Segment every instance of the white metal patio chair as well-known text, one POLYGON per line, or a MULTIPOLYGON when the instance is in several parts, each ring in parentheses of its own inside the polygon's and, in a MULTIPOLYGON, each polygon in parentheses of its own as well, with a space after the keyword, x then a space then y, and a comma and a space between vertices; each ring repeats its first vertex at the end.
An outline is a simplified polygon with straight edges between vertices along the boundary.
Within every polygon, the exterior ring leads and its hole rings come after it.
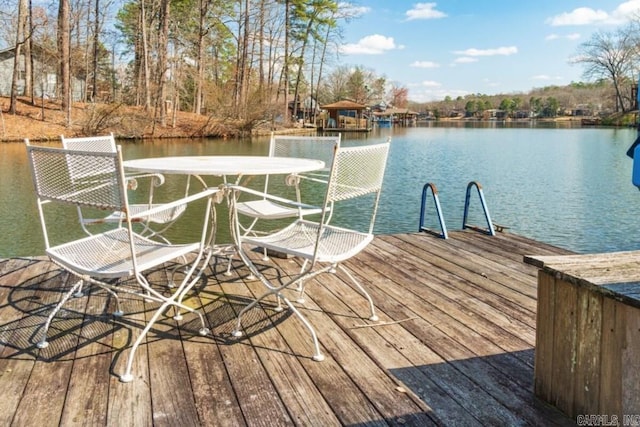
MULTIPOLYGON (((265 234, 256 229, 257 223, 262 220, 273 220, 302 217, 321 213, 323 207, 303 202, 301 187, 301 181, 326 185, 335 149, 340 146, 341 134, 334 136, 276 135, 272 132, 270 140, 268 156, 273 157, 292 157, 311 158, 324 161, 325 169, 303 174, 290 175, 285 178, 285 182, 288 187, 293 187, 295 192, 295 200, 275 194, 273 182, 277 177, 265 176, 263 190, 255 192, 247 189, 245 193, 250 193, 254 198, 236 203, 236 209, 239 214, 250 219, 249 223, 245 225, 240 221, 238 222, 243 234, 265 234)), ((227 271, 229 275, 233 256, 231 255, 227 271)), ((266 248, 264 254, 264 260, 268 259, 266 248)))
POLYGON ((180 320, 180 309, 194 313, 199 317, 201 325, 200 334, 204 335, 208 333, 202 314, 181 302, 185 295, 198 280, 211 255, 208 239, 211 235, 209 225, 212 214, 212 204, 219 190, 209 189, 151 209, 144 212, 132 213, 129 205, 120 147, 114 152, 81 151, 31 145, 25 140, 47 254, 52 261, 81 280, 71 286, 51 312, 43 326, 42 336, 37 345, 41 349, 48 346, 47 333, 52 320, 65 303, 83 282, 95 285, 105 290, 115 297, 116 309, 114 316, 123 315, 117 293, 129 293, 161 304, 149 319, 145 327, 132 345, 124 373, 120 377, 120 381, 127 382, 133 379, 131 371, 136 350, 152 326, 169 306, 175 309, 175 318, 180 320), (182 244, 170 244, 150 239, 133 231, 133 224, 138 219, 202 199, 206 200, 200 241, 182 244), (107 231, 75 239, 68 237, 73 233, 67 232, 54 243, 49 230, 55 227, 56 214, 46 214, 48 207, 57 204, 86 207, 119 212, 124 217, 120 225, 107 231), (145 277, 144 272, 161 267, 164 263, 185 259, 186 256, 194 256, 178 285, 171 289, 154 288, 145 277), (75 167, 74 173, 99 169, 102 174, 86 173, 87 179, 72 177, 71 164, 75 167))
MULTIPOLYGON (((163 234, 178 218, 186 210, 186 205, 177 205, 173 209, 159 210, 154 214, 135 220, 144 228, 140 233, 148 237, 158 238, 169 244, 163 234), (152 228, 151 224, 160 224, 158 228, 152 228)), ((101 136, 68 138, 61 134, 62 145, 64 149, 83 151, 91 151, 102 153, 116 153, 116 143, 113 134, 101 136)), ((129 205, 130 211, 133 215, 140 212, 159 207, 158 203, 153 204, 154 188, 161 186, 164 182, 164 176, 160 174, 126 174, 128 188, 135 189, 138 185, 138 179, 146 178, 150 179, 148 203, 134 203, 129 205)), ((82 208, 78 206, 77 211, 82 228, 88 234, 93 234, 86 226, 108 223, 121 223, 124 218, 121 212, 115 211, 99 218, 87 218, 82 208)), ((91 170, 84 170, 70 161, 69 170, 71 179, 85 180, 93 176, 99 177, 103 172, 97 167, 91 170)), ((187 182, 185 196, 189 193, 189 182, 187 182)))
MULTIPOLYGON (((372 299, 355 277, 340 263, 358 254, 374 239, 373 230, 390 145, 388 141, 382 144, 336 149, 320 220, 315 223, 301 217, 284 229, 265 236, 257 236, 242 234, 239 228, 235 229, 240 256, 253 273, 269 290, 252 302, 239 313, 233 336, 242 336, 241 325, 243 315, 269 295, 276 295, 280 309, 282 300, 293 311, 311 333, 315 350, 313 360, 323 360, 315 330, 307 320, 283 293, 284 290, 325 272, 342 272, 351 280, 368 301, 370 309, 370 320, 374 321, 378 320, 372 299), (299 274, 284 279, 284 283, 274 284, 256 267, 247 255, 245 247, 260 247, 297 257, 305 261, 299 274), (369 219, 368 226, 364 232, 336 226, 334 221, 330 226, 327 221, 335 203, 368 196, 370 203, 358 203, 358 216, 369 219)), ((240 186, 235 191, 243 191, 240 186)))
POLYGON ((320 137, 308 136, 276 135, 272 133, 269 148, 269 157, 297 157, 318 159, 325 161, 325 169, 311 173, 301 174, 287 177, 286 181, 289 186, 295 187, 295 200, 283 199, 268 196, 276 196, 272 190, 270 183, 275 177, 265 176, 263 193, 256 193, 262 196, 256 199, 240 202, 236 206, 238 214, 253 218, 251 224, 243 228, 245 233, 252 231, 257 221, 261 219, 276 219, 300 217, 313 214, 317 214, 322 211, 322 207, 303 203, 300 187, 300 180, 307 180, 326 184, 335 148, 340 146, 341 135, 320 137))

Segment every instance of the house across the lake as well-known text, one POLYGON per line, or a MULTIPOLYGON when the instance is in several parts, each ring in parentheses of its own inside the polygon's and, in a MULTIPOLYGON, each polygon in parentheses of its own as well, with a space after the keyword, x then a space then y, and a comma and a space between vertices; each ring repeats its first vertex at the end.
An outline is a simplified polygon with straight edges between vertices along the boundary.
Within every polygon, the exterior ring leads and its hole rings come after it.
MULTIPOLYGON (((32 47, 33 53, 33 82, 34 96, 38 98, 43 98, 52 99, 57 97, 58 67, 58 61, 55 54, 35 45, 32 47)), ((16 48, 12 47, 0 51, 0 96, 11 96, 11 91, 12 79, 15 60, 16 48)), ((85 80, 76 76, 72 76, 72 97, 73 101, 82 101, 85 90, 85 80)), ((17 94, 21 96, 25 95, 25 56, 21 54, 17 64, 19 72, 17 94)))

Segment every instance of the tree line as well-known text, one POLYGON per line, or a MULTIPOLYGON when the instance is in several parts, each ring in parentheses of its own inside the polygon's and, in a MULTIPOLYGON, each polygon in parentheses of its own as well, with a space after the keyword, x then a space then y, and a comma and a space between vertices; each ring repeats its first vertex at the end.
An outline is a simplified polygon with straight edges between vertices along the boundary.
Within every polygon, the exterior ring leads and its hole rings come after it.
POLYGON ((628 23, 610 31, 597 31, 586 41, 580 44, 575 55, 569 62, 583 67, 583 76, 586 82, 573 82, 566 86, 550 86, 532 89, 529 93, 488 95, 479 93, 460 96, 455 99, 446 96, 444 100, 420 104, 412 103, 411 108, 421 111, 430 111, 440 118, 463 113, 467 116, 478 115, 487 110, 498 109, 505 111, 513 118, 518 111, 524 110, 536 117, 552 117, 569 114, 573 110, 587 111, 594 114, 619 116, 638 109, 638 83, 640 68, 640 16, 634 16, 628 23))
MULTIPOLYGON (((444 100, 410 105, 414 110, 430 112, 435 118, 456 117, 473 117, 482 118, 488 110, 499 110, 504 113, 505 117, 516 118, 552 118, 571 115, 590 116, 616 116, 615 104, 616 105, 614 86, 605 78, 592 83, 574 82, 565 86, 549 86, 533 89, 527 93, 486 95, 478 93, 454 98, 446 96, 444 100)), ((618 116, 635 108, 631 95, 635 84, 629 81, 625 98, 626 110, 618 110, 618 116)))
POLYGON ((80 101, 118 103, 142 107, 160 126, 166 126, 178 110, 237 120, 248 128, 260 121, 280 118, 285 122, 309 109, 304 100, 310 99, 320 105, 347 98, 366 105, 383 101, 400 108, 409 107, 418 111, 435 110, 442 115, 454 110, 477 112, 491 107, 515 111, 523 107, 549 114, 572 105, 585 104, 600 110, 627 111, 635 107, 632 88, 637 81, 639 18, 611 32, 598 32, 580 46, 574 62, 584 67, 584 77, 594 83, 574 83, 566 90, 556 87, 535 89, 526 98, 523 93, 492 96, 476 94, 430 103, 410 103, 407 89, 362 66, 337 65, 342 29, 356 14, 335 0, 125 0, 121 3, 110 0, 61 0, 50 4, 21 0, 0 0, 5 12, 0 12, 5 43, 16 48, 11 94, 10 111, 16 112, 19 81, 23 81, 23 94, 34 103, 34 61, 46 59, 56 66, 56 93, 69 122, 72 99, 72 79, 82 80, 80 101), (26 57, 22 68, 18 61, 26 57))
MULTIPOLYGON (((96 101, 139 106, 150 112, 162 127, 171 119, 170 113, 178 110, 236 119, 250 126, 257 121, 277 117, 288 120, 292 106, 294 117, 304 106, 303 100, 309 98, 320 104, 346 98, 365 103, 384 98, 389 90, 386 79, 363 67, 336 66, 341 38, 341 26, 354 17, 353 12, 332 0, 127 0, 119 5, 112 0, 59 0, 57 6, 35 5, 27 0, 17 0, 16 13, 1 16, 6 24, 3 36, 9 45, 17 47, 10 110, 15 113, 19 74, 24 76, 24 94, 34 102, 34 60, 43 58, 33 54, 37 50, 58 66, 56 95, 65 111, 69 111, 72 100, 72 79, 82 79, 81 101, 96 101), (22 74, 18 62, 23 56, 27 58, 22 74)), ((7 6, 14 0, 2 0, 7 6)))

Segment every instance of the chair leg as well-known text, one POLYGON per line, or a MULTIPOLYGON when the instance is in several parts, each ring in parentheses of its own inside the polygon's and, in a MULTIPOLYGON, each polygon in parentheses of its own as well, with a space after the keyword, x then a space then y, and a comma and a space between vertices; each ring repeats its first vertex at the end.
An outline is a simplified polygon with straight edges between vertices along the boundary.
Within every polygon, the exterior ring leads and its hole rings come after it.
POLYGON ((125 314, 121 308, 120 300, 118 294, 113 290, 107 287, 102 286, 98 285, 112 296, 114 297, 116 305, 116 309, 112 314, 113 316, 117 317, 121 317, 125 314))
MULTIPOLYGON (((47 336, 48 330, 53 319, 57 313, 62 307, 72 296, 79 297, 79 294, 84 295, 81 291, 84 285, 84 280, 79 279, 63 297, 49 315, 45 324, 41 340, 36 344, 38 348, 45 349, 48 345, 47 336)), ((116 310, 111 314, 116 317, 120 317, 124 315, 124 313, 121 308, 120 300, 118 294, 113 290, 98 283, 96 284, 115 298, 116 310)))
MULTIPOLYGON (((183 306, 182 302, 187 293, 191 290, 194 285, 201 279, 207 266, 208 266, 212 256, 212 251, 208 251, 204 258, 200 261, 198 261, 201 265, 197 274, 192 278, 187 286, 184 286, 184 289, 176 294, 177 296, 176 300, 177 302, 175 310, 176 310, 176 314, 174 316, 174 320, 181 320, 182 317, 178 308, 183 306)), ((176 269, 174 269, 171 274, 170 282, 174 282, 173 278, 173 274, 175 274, 176 269)), ((187 277, 190 277, 192 273, 190 269, 186 270, 187 277)), ((195 272, 195 266, 194 269, 195 272)))
MULTIPOLYGON (((170 270, 170 278, 168 281, 167 288, 172 289, 176 287, 174 279, 174 274, 182 268, 182 271, 186 274, 188 274, 190 268, 188 267, 189 263, 185 255, 183 255, 180 257, 182 260, 182 264, 178 264, 170 270)), ((203 271, 205 267, 202 267, 203 271)))
POLYGON ((77 298, 83 297, 84 296, 83 289, 83 282, 84 281, 80 280, 80 285, 77 290, 74 294, 73 296, 77 298))
POLYGON ((231 271, 233 259, 233 254, 230 254, 228 258, 228 262, 226 271, 223 274, 226 276, 231 276, 231 271))
POLYGON ((108 288, 102 288, 108 292, 115 298, 116 302, 116 311, 110 314, 113 316, 120 317, 124 316, 124 310, 123 312, 121 307, 120 309, 120 298, 116 292, 108 288))
POLYGON ((376 315, 373 301, 371 297, 361 284, 355 278, 346 268, 339 264, 337 267, 349 277, 352 282, 356 285, 360 292, 368 301, 370 308, 371 316, 370 314, 369 320, 374 321, 379 321, 379 317, 376 315))
POLYGON ((315 361, 323 361, 326 357, 321 353, 318 339, 315 330, 306 318, 299 311, 287 298, 283 298, 285 302, 289 307, 296 315, 308 330, 311 334, 315 352, 312 358, 315 361))
POLYGON ((204 321, 204 317, 202 315, 199 310, 195 309, 184 304, 182 302, 184 295, 185 294, 181 294, 177 300, 172 299, 171 303, 175 308, 176 313, 172 318, 177 321, 182 320, 183 317, 180 311, 182 309, 189 312, 194 313, 199 317, 202 327, 198 333, 203 336, 208 334, 209 330, 207 329, 204 321))
POLYGON ((69 291, 63 295, 62 299, 59 302, 50 313, 44 325, 41 340, 36 344, 37 348, 42 349, 46 348, 49 344, 47 338, 48 330, 53 319, 58 312, 62 307, 75 292, 82 287, 83 283, 81 279, 74 283, 69 291))
MULTIPOLYGON (((301 279, 297 281, 297 285, 298 297, 296 300, 298 303, 303 304, 305 301, 304 292, 305 294, 305 285, 304 281, 301 279)), ((300 274, 301 273, 305 270, 307 265, 309 261, 305 259, 302 266, 300 270, 300 274)))
POLYGON ((120 381, 124 383, 130 382, 133 380, 132 367, 136 351, 139 346, 146 335, 162 313, 171 305, 178 305, 185 310, 194 312, 199 316, 202 326, 199 332, 200 335, 204 336, 209 332, 205 325, 203 315, 196 310, 171 300, 167 300, 155 312, 132 346, 129 355, 124 373, 120 377, 120 381))
POLYGON ((236 326, 231 334, 235 337, 242 337, 242 316, 248 311, 257 305, 266 297, 274 294, 278 296, 278 300, 282 299, 298 318, 307 329, 311 335, 315 352, 311 358, 317 362, 322 362, 325 358, 320 349, 320 344, 318 340, 318 335, 312 325, 287 298, 280 296, 279 291, 274 290, 270 290, 251 302, 252 303, 241 310, 236 321, 236 326))
MULTIPOLYGON (((172 300, 171 305, 173 305, 177 308, 181 308, 186 311, 196 314, 198 316, 202 326, 200 330, 198 331, 200 336, 206 336, 210 332, 208 328, 206 328, 203 315, 201 314, 199 310, 193 308, 181 303, 172 300)), ((183 315, 180 315, 179 318, 175 318, 179 316, 173 316, 174 320, 181 320, 183 315)))
POLYGON ((236 326, 232 333, 233 337, 241 337, 243 334, 241 328, 242 316, 248 311, 260 303, 265 298, 270 295, 276 295, 278 299, 278 303, 280 306, 280 300, 284 300, 285 304, 290 308, 308 330, 311 335, 314 347, 314 354, 311 358, 315 361, 321 361, 325 359, 325 356, 321 353, 318 339, 315 330, 305 317, 302 314, 287 298, 281 296, 280 291, 293 283, 292 281, 278 288, 272 289, 263 294, 241 310, 237 317, 236 326))
MULTIPOLYGON (((242 309, 239 313, 236 320, 236 326, 232 332, 233 337, 240 337, 243 335, 242 328, 242 318, 244 314, 257 305, 266 297, 272 295, 277 295, 280 289, 271 289, 259 297, 255 299, 249 304, 242 309)), ((278 296, 278 301, 280 305, 280 299, 278 296)))
POLYGON ((133 380, 133 376, 131 372, 135 353, 138 347, 160 315, 171 303, 167 301, 159 307, 148 322, 146 326, 139 335, 134 343, 131 348, 124 373, 120 377, 120 381, 124 383, 130 382, 133 380))

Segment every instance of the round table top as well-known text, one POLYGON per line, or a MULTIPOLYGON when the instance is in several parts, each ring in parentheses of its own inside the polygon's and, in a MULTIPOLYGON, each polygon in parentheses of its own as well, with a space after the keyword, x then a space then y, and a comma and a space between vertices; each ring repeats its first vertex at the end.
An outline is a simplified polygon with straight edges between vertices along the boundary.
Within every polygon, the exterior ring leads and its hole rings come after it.
POLYGON ((253 175, 286 174, 308 172, 324 168, 324 162, 320 160, 289 157, 247 156, 177 156, 169 157, 145 158, 125 161, 124 166, 128 171, 149 172, 167 174, 182 174, 223 176, 230 175, 253 175))

